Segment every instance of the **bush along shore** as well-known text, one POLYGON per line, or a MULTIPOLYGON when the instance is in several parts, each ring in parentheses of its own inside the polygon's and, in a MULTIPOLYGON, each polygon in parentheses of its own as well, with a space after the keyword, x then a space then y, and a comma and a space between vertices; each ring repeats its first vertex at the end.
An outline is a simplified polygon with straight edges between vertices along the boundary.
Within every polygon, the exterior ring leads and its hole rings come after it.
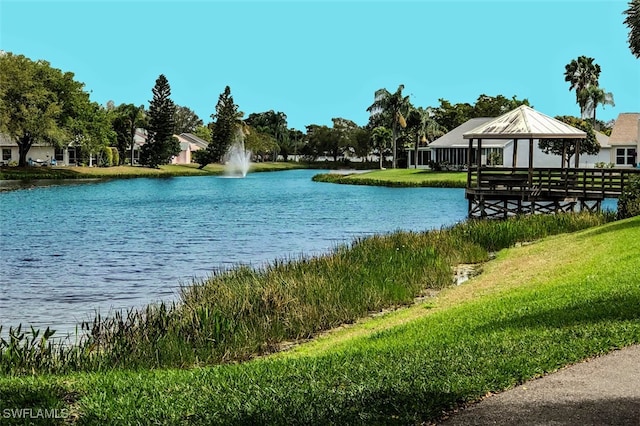
POLYGON ((468 221, 449 228, 418 233, 404 232, 358 239, 348 246, 340 246, 324 256, 276 261, 260 270, 242 267, 215 274, 208 279, 182 288, 179 301, 171 304, 157 304, 105 318, 98 316, 91 322, 81 324, 82 333, 73 342, 56 340, 54 332, 12 327, 8 329, 8 337, 0 340, 0 373, 14 375, 139 368, 186 367, 240 361, 276 351, 283 342, 308 339, 316 334, 390 307, 411 304, 415 298, 431 289, 441 289, 452 285, 452 267, 461 263, 479 263, 487 260, 490 252, 510 247, 519 242, 536 240, 549 235, 579 230, 613 220, 614 214, 566 214, 519 217, 503 221, 468 221))

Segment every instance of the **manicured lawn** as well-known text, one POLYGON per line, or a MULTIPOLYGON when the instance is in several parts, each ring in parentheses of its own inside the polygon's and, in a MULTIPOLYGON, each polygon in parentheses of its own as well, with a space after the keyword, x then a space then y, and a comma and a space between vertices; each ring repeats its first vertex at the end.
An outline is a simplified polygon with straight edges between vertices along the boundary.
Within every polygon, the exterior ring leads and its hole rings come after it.
MULTIPOLYGON (((186 165, 163 165, 157 169, 138 166, 90 167, 29 167, 25 168, 7 167, 0 169, 0 179, 66 179, 89 178, 118 178, 151 177, 187 176, 196 175, 216 175, 224 173, 224 167, 219 164, 209 164, 201 171, 196 163, 186 165)), ((249 172, 258 172, 284 170, 304 167, 300 163, 266 162, 266 163, 253 163, 249 172)))
POLYGON ((180 423, 221 424, 412 424, 437 419, 445 410, 555 370, 563 366, 631 344, 640 343, 640 286, 638 282, 640 217, 535 242, 498 252, 496 259, 484 265, 482 275, 416 305, 346 327, 285 353, 240 364, 184 369, 131 370, 49 376, 0 378, 0 406, 23 408, 67 408, 78 424, 176 424, 180 423))
POLYGON ((317 181, 347 184, 374 185, 378 186, 419 187, 460 187, 462 188, 466 186, 467 174, 464 172, 434 172, 429 170, 415 169, 388 169, 386 170, 379 170, 363 173, 356 173, 347 175, 331 174, 322 174, 313 178, 317 181))

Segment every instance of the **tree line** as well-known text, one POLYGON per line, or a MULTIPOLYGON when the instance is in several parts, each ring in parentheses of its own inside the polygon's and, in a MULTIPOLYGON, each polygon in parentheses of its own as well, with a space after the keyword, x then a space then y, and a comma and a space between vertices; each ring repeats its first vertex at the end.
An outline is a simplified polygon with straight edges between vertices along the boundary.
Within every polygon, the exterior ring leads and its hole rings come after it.
MULTIPOLYGON (((335 161, 342 157, 377 158, 382 168, 384 157, 392 157, 391 167, 397 167, 409 149, 416 150, 472 118, 498 116, 520 105, 530 105, 527 99, 481 94, 474 103, 452 103, 442 97, 436 107, 415 106, 403 93, 404 85, 400 84, 394 92, 382 88, 374 92, 374 101, 366 110, 371 114, 368 123, 362 127, 345 117, 332 118, 332 126, 309 124, 304 131, 288 127, 286 113, 277 111, 254 112, 245 117, 235 103, 228 85, 220 95, 210 122, 206 124, 189 107, 173 104, 169 82, 163 74, 155 81, 148 109, 144 105, 124 104, 117 105, 111 100, 104 106, 91 101, 83 83, 76 81, 73 73, 54 68, 46 61, 32 59, 0 50, 0 131, 18 145, 20 166, 26 166, 29 149, 37 142, 58 147, 73 145, 89 158, 109 147, 118 152, 114 157, 118 164, 133 164, 136 130, 142 128, 147 130, 146 143, 142 146, 139 159, 141 164, 153 167, 168 163, 181 150, 175 134, 192 133, 209 142, 207 149, 195 152, 195 160, 202 168, 208 164, 223 161, 226 151, 236 138, 243 138, 246 149, 251 151, 258 160, 287 160, 293 155, 312 161, 328 156, 335 161)), ((599 86, 600 67, 592 57, 580 56, 565 65, 565 79, 575 93, 580 112, 580 117, 563 116, 558 118, 587 132, 587 143, 581 143, 581 152, 592 153, 597 149, 593 128, 608 132, 610 126, 596 119, 597 106, 613 105, 613 94, 599 86)), ((628 3, 624 23, 629 29, 629 47, 633 55, 640 59, 640 0, 633 0, 628 3)), ((562 142, 542 140, 539 146, 548 153, 559 154, 562 142)))

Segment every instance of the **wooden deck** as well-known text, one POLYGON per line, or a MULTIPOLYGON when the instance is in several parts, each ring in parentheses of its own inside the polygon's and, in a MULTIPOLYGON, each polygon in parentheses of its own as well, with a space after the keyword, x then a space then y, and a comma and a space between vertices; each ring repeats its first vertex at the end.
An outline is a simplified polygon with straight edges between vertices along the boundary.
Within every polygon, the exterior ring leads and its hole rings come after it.
POLYGON ((469 217, 494 217, 501 218, 519 214, 550 213, 560 211, 570 211, 581 210, 600 211, 602 199, 609 198, 619 198, 625 185, 633 175, 640 175, 640 169, 548 168, 517 168, 483 167, 479 169, 473 169, 469 172, 466 193, 469 204, 469 217))

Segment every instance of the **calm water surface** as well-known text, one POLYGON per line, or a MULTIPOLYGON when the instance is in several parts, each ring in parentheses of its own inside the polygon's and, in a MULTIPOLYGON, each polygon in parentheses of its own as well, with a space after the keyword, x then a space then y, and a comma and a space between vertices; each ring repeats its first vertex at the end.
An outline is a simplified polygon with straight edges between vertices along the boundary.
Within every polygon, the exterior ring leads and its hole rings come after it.
POLYGON ((467 208, 463 189, 397 188, 340 185, 312 182, 313 170, 290 171, 249 174, 245 180, 210 176, 158 179, 136 179, 35 188, 0 193, 0 322, 5 328, 20 323, 42 327, 51 326, 62 332, 72 331, 78 322, 92 318, 96 310, 105 315, 114 310, 141 306, 150 302, 175 299, 180 284, 188 284, 195 278, 204 278, 214 270, 241 264, 260 266, 277 258, 292 258, 323 253, 358 236, 402 230, 424 230, 452 224, 466 218, 467 208))

